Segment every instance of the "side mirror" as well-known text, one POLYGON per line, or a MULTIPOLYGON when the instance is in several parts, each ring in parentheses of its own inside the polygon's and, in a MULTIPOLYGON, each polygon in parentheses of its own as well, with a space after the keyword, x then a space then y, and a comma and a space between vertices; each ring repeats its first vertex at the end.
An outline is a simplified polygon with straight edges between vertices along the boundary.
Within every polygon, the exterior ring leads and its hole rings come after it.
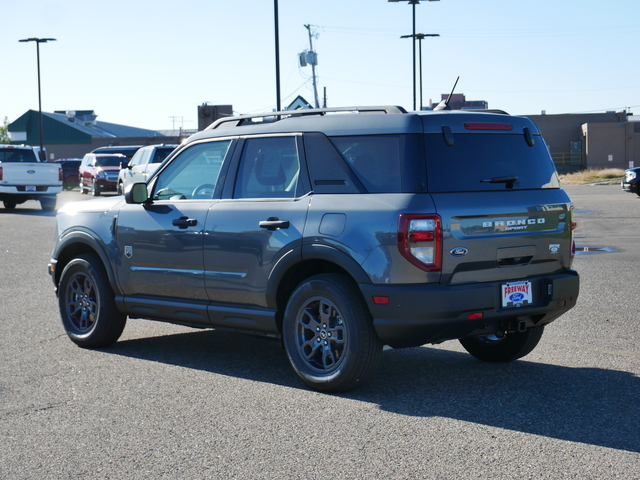
POLYGON ((149 200, 147 188, 147 183, 135 183, 127 187, 124 194, 126 203, 129 204, 141 204, 146 202, 149 200))

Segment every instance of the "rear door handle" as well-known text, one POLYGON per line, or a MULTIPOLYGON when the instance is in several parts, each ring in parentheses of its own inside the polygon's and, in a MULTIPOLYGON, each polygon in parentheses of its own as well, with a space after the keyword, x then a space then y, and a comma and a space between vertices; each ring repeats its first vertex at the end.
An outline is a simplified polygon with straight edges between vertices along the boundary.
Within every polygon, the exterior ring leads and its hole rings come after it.
POLYGON ((196 219, 192 219, 185 216, 180 218, 172 220, 172 224, 180 228, 186 228, 197 225, 197 221, 196 219))
POLYGON ((264 221, 260 221, 259 226, 268 230, 286 229, 290 227, 290 222, 286 220, 281 220, 276 217, 271 217, 264 221))

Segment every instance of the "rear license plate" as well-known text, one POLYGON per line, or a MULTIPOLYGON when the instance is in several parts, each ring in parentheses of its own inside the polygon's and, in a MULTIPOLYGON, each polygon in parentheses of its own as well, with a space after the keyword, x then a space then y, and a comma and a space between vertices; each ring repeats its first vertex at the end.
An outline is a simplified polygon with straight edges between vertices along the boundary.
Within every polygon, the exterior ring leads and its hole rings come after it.
POLYGON ((506 283, 501 285, 502 308, 511 308, 524 306, 532 303, 532 286, 530 281, 519 281, 517 282, 512 282, 506 283))
POLYGON ((26 192, 36 192, 36 186, 26 186, 25 189, 26 192))

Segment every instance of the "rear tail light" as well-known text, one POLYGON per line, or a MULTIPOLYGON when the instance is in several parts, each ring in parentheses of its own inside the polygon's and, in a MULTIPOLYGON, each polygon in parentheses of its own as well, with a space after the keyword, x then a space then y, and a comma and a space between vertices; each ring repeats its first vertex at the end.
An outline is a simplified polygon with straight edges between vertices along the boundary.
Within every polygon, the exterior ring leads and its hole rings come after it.
POLYGON ((0 167, 0 180, 3 180, 3 170, 1 166, 0 167))
POLYGON ((63 170, 60 166, 59 168, 59 172, 57 173, 59 173, 58 177, 59 181, 63 181, 64 179, 63 170))
POLYGON ((398 241, 398 247, 401 254, 414 265, 423 270, 431 272, 441 270, 442 242, 442 233, 441 220, 438 215, 420 215, 404 214, 399 216, 398 241))

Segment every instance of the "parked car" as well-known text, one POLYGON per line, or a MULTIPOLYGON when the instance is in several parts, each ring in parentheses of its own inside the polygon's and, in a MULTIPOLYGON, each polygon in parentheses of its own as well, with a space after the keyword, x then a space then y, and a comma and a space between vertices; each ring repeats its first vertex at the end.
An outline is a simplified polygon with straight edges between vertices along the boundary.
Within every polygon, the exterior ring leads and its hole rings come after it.
POLYGON ((457 339, 472 356, 491 362, 511 361, 529 354, 539 342, 545 327, 575 305, 579 291, 579 274, 571 268, 574 256, 572 202, 560 185, 556 169, 538 129, 530 119, 503 114, 465 111, 407 112, 399 107, 357 107, 281 112, 221 119, 184 142, 147 183, 134 183, 122 196, 66 205, 57 214, 57 237, 49 268, 57 293, 62 323, 71 340, 82 347, 101 348, 118 340, 128 317, 158 320, 202 328, 216 328, 281 338, 293 371, 310 387, 323 391, 344 391, 360 385, 373 371, 386 344, 396 349, 457 339))
POLYGON ((19 145, 4 145, 0 146, 0 199, 5 209, 12 210, 29 200, 36 200, 40 202, 41 208, 45 211, 51 211, 55 210, 57 200, 56 195, 63 190, 63 174, 62 169, 59 165, 40 161, 31 146, 19 145))
POLYGON ((121 154, 126 156, 130 160, 141 146, 137 145, 138 146, 111 146, 99 147, 93 150, 91 153, 98 154, 121 154))
POLYGON ((116 192, 118 173, 123 165, 128 162, 128 158, 121 154, 97 154, 89 153, 84 156, 79 169, 80 184, 80 188, 82 195, 90 192, 96 197, 105 192, 116 192))
POLYGON ((118 178, 118 184, 117 188, 118 194, 122 194, 128 185, 138 182, 146 182, 162 163, 175 149, 179 145, 162 145, 151 145, 140 148, 125 167, 120 170, 118 178))
POLYGON ((63 175, 63 189, 72 189, 78 186, 79 182, 79 169, 82 159, 78 158, 66 158, 54 161, 62 167, 63 175))
POLYGON ((623 178, 621 182, 621 188, 625 191, 632 193, 635 193, 640 196, 640 190, 639 186, 640 182, 640 167, 633 168, 625 169, 623 178))

